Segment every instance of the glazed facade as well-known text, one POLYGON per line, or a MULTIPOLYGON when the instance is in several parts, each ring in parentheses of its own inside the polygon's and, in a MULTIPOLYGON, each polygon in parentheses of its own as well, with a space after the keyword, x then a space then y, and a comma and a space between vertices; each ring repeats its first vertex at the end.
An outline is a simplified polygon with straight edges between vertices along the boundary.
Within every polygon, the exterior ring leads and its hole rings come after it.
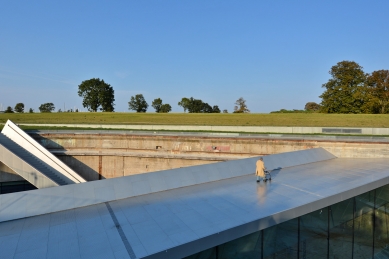
POLYGON ((269 259, 315 258, 315 259, 338 258, 344 259, 349 258, 363 259, 368 258, 389 258, 389 184, 379 188, 299 217, 220 245, 193 255, 186 257, 186 259, 227 259, 231 258, 238 259, 252 259, 256 258, 269 259))

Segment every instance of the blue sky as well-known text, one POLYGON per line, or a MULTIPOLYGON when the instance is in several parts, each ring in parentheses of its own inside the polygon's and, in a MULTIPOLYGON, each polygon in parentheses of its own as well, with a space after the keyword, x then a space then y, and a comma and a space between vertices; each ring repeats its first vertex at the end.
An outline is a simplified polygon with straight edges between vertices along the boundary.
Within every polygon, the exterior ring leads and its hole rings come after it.
MULTIPOLYGON (((330 78, 328 72, 333 65, 342 60, 352 60, 364 67, 365 72, 389 68, 389 14, 389 1, 342 1, 279 1, 180 0, 172 1, 16 1, 2 0, 0 11, 0 103, 4 108, 21 102, 37 111, 40 104, 52 101, 57 108, 78 108, 83 111, 82 100, 77 94, 78 85, 83 81, 94 77, 103 79, 115 89, 115 112, 128 111, 130 96, 141 93, 149 104, 157 97, 172 105, 173 112, 184 111, 176 104, 184 97, 193 97, 231 112, 237 99, 242 96, 253 113, 264 113, 281 109, 303 109, 307 101, 321 102, 319 96, 323 91, 322 85, 330 78)), ((155 112, 150 106, 148 112, 155 112)))

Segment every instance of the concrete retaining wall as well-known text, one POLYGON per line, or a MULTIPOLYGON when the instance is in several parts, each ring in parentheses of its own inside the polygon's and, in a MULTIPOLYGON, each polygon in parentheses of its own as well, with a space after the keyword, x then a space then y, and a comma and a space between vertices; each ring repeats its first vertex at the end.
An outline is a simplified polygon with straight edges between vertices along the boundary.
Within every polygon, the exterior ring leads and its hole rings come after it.
POLYGON ((170 169, 217 162, 262 155, 266 155, 321 147, 339 157, 348 157, 367 158, 384 157, 389 158, 389 142, 379 142, 328 140, 313 140, 249 137, 221 137, 187 136, 127 134, 59 134, 41 133, 40 135, 34 134, 33 137, 41 144, 55 154, 64 162, 88 181, 170 169))
POLYGON ((333 131, 332 133, 342 134, 343 133, 350 134, 350 132, 353 134, 376 135, 389 135, 389 128, 367 128, 355 127, 351 128, 347 127, 292 127, 270 126, 203 126, 169 125, 115 125, 93 124, 21 124, 19 125, 34 126, 61 127, 93 128, 104 129, 121 129, 144 130, 162 130, 185 131, 206 131, 213 132, 211 131, 224 132, 240 132, 263 133, 274 133, 307 134, 325 134, 327 130, 333 131))

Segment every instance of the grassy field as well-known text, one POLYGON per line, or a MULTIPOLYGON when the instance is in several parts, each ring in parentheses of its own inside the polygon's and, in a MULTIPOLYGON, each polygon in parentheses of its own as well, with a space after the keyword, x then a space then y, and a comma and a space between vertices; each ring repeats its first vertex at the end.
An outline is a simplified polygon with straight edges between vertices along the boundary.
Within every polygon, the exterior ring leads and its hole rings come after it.
POLYGON ((113 124, 156 125, 195 125, 248 126, 299 126, 338 127, 389 127, 389 115, 357 114, 331 114, 309 113, 261 114, 199 114, 177 113, 164 114, 150 113, 46 113, 4 114, 0 114, 0 124, 5 122, 9 119, 16 123, 60 124, 113 124))

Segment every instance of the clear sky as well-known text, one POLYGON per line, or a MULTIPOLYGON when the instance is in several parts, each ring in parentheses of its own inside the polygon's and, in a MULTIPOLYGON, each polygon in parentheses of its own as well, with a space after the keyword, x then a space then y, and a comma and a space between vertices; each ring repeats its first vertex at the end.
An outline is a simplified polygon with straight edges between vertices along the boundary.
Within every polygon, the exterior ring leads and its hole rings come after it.
MULTIPOLYGON (((0 104, 4 108, 23 101, 27 111, 30 107, 37 111, 41 103, 53 102, 57 108, 78 108, 83 111, 82 100, 77 94, 78 85, 83 81, 94 77, 103 79, 115 89, 115 112, 128 111, 128 102, 131 96, 142 93, 149 105, 156 97, 171 105, 174 113, 184 111, 176 104, 184 97, 193 97, 231 112, 237 99, 242 96, 253 113, 264 113, 281 109, 303 109, 307 101, 321 102, 319 96, 323 91, 322 85, 330 78, 328 72, 333 65, 342 60, 355 61, 364 67, 365 72, 389 68, 389 0, 361 1, 357 0, 301 1, 274 0, 268 1, 190 0, 74 1, 20 1, 2 0, 0 6, 0 104)), ((150 106, 148 112, 155 112, 150 106)))

